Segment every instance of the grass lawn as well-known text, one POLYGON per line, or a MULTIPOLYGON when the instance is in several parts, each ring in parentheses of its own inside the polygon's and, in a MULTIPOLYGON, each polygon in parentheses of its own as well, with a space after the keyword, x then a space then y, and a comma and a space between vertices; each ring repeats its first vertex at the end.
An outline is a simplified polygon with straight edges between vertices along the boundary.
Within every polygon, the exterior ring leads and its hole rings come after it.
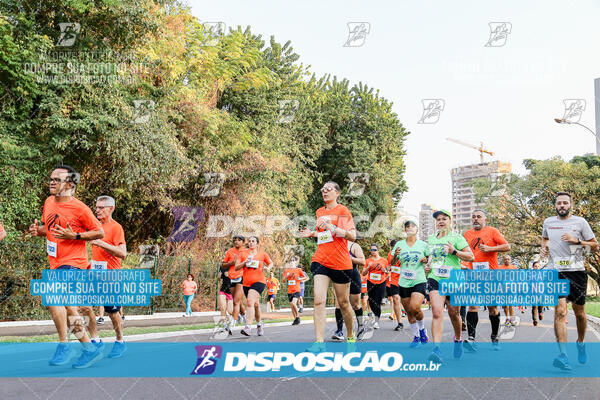
POLYGON ((600 318, 600 301, 586 301, 585 307, 586 311, 587 314, 600 318))
MULTIPOLYGON (((212 323, 203 323, 205 324, 185 325, 162 326, 154 327, 125 327, 123 332, 124 336, 152 333, 184 331, 202 329, 211 329, 216 325, 212 323)), ((8 336, 0 337, 0 343, 5 342, 18 342, 22 343, 43 342, 58 342, 58 334, 53 334, 51 335, 23 336, 8 336)), ((292 317, 288 318, 284 318, 264 320, 265 324, 292 321, 292 317)), ((99 333, 100 338, 114 337, 114 331, 110 330, 101 330, 99 333)), ((301 317, 301 320, 312 320, 312 316, 301 317)), ((327 316, 327 318, 331 318, 335 316, 332 314, 327 316)))

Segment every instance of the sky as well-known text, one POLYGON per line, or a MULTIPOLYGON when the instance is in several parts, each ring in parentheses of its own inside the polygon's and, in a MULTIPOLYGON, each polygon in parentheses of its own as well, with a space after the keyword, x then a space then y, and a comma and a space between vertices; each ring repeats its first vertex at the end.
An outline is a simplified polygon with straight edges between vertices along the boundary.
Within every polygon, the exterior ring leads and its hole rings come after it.
POLYGON ((545 159, 557 156, 569 161, 573 156, 595 152, 595 137, 579 125, 559 125, 552 120, 565 114, 564 100, 583 99, 586 105, 578 121, 594 130, 594 78, 600 78, 599 25, 600 2, 592 0, 496 1, 479 0, 427 1, 355 1, 343 0, 289 2, 285 1, 248 1, 228 0, 223 2, 188 0, 193 14, 203 22, 224 22, 227 27, 250 26, 253 33, 263 35, 267 40, 272 34, 279 43, 290 40, 302 63, 319 76, 327 73, 378 89, 381 95, 393 102, 393 109, 402 124, 410 133, 405 144, 406 179, 408 188, 400 204, 408 214, 418 214, 421 203, 430 203, 436 208, 451 209, 451 168, 479 162, 479 152, 445 140, 449 137, 477 145, 481 142, 496 154, 485 159, 511 162, 515 173, 526 173, 521 161, 528 158, 545 159), (444 107, 439 116, 418 123, 423 116, 423 99, 441 99, 444 107), (348 23, 362 22, 368 31, 364 39, 350 42, 351 46, 344 46, 349 37, 348 23), (509 32, 505 37, 490 41, 490 23, 504 23, 509 32))

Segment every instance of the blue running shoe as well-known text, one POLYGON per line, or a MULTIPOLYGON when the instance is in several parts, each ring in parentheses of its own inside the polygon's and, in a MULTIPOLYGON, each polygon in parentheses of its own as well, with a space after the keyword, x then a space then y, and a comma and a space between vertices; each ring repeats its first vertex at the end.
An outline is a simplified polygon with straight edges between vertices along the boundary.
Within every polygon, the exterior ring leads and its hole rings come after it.
POLYGON ((429 361, 433 361, 432 362, 441 364, 443 361, 442 357, 441 352, 438 346, 436 346, 428 357, 429 361))
POLYGON ((562 353, 557 357, 555 358, 553 362, 553 366, 559 368, 563 370, 570 371, 572 370, 572 366, 567 357, 566 354, 562 353))
POLYGON ((55 366, 59 366, 64 365, 70 361, 73 355, 73 351, 70 343, 64 343, 60 342, 57 347, 54 355, 50 361, 49 360, 49 365, 55 366))
POLYGON ((124 342, 121 342, 115 341, 111 351, 108 356, 110 358, 120 358, 127 349, 127 348, 124 342))
POLYGON ((411 348, 415 348, 419 345, 420 341, 420 338, 417 336, 415 336, 409 346, 411 348))
POLYGON ((459 359, 462 357, 463 351, 463 347, 462 340, 456 340, 455 338, 454 343, 454 349, 453 354, 454 358, 459 359))
POLYGON ((587 356, 585 346, 586 345, 582 342, 576 342, 577 349, 578 353, 578 360, 580 364, 585 364, 587 361, 587 356))
POLYGON ((91 349, 87 350, 84 348, 81 355, 77 361, 73 364, 73 368, 79 369, 88 368, 96 362, 100 360, 104 357, 103 353, 95 346, 91 349))
POLYGON ((104 348, 104 342, 100 339, 97 341, 96 341, 92 339, 91 342, 93 344, 102 352, 104 348))
POLYGON ((428 343, 428 338, 426 329, 425 328, 420 330, 419 329, 420 339, 421 344, 425 344, 428 343))

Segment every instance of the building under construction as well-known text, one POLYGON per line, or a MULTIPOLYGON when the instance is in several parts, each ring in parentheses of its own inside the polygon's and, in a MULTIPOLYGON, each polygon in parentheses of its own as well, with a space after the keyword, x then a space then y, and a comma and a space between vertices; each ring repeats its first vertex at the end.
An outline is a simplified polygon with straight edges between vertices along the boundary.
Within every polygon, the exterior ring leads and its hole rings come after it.
POLYGON ((481 206, 475 202, 475 197, 471 183, 474 179, 485 178, 495 181, 498 176, 511 172, 512 166, 510 163, 506 163, 499 161, 493 161, 459 167, 451 169, 452 188, 452 203, 453 225, 454 229, 463 232, 471 227, 471 215, 473 210, 481 206))

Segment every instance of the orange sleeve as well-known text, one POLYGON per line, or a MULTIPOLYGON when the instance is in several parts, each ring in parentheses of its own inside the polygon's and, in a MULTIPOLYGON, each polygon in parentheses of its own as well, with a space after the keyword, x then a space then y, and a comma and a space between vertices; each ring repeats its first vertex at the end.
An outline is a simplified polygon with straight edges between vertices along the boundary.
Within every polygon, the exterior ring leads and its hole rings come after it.
POLYGON ((345 208, 338 218, 338 222, 337 226, 344 230, 348 231, 351 230, 355 229, 355 225, 354 224, 352 215, 349 210, 345 208))
POLYGON ((118 226, 118 232, 117 230, 115 240, 116 246, 127 243, 125 242, 125 238, 124 231, 121 225, 118 226))
POLYGON ((495 228, 494 235, 494 240, 496 241, 497 245, 500 245, 508 243, 507 241, 501 233, 496 229, 495 228))
POLYGON ((265 254, 264 252, 264 259, 263 257, 264 262, 268 265, 272 263, 272 261, 266 252, 265 254))

